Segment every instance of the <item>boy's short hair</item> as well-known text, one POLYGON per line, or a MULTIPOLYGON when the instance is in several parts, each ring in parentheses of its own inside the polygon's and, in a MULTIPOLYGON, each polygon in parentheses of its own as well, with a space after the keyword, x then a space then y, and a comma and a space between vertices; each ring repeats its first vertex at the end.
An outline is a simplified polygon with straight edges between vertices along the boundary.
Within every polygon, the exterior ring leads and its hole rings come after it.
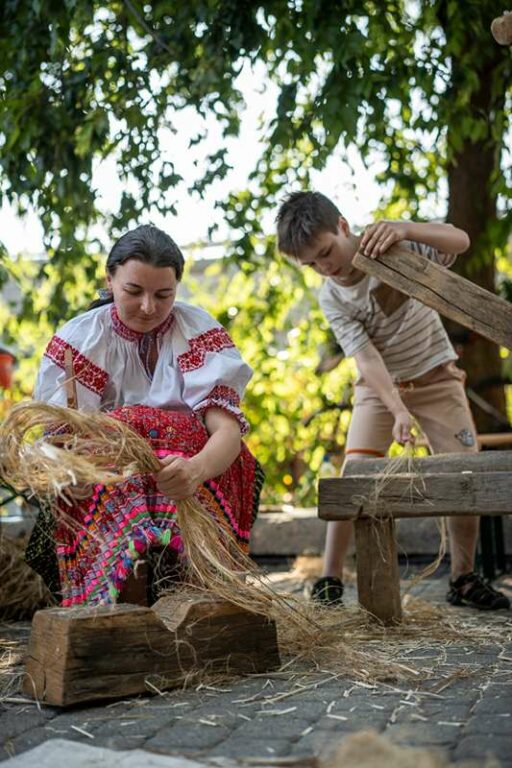
POLYGON ((317 236, 326 231, 336 234, 341 213, 333 202, 324 195, 318 192, 306 191, 308 192, 296 192, 289 195, 280 206, 277 217, 278 250, 296 259, 305 246, 309 245, 317 236))

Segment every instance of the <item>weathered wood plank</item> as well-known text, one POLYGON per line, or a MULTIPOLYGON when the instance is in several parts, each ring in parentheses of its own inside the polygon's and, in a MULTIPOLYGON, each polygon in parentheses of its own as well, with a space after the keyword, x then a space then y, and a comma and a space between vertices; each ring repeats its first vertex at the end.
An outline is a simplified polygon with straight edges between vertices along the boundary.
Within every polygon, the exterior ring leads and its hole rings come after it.
POLYGON ((379 493, 377 507, 373 501, 376 487, 375 477, 371 475, 321 479, 319 483, 319 517, 328 520, 344 520, 372 516, 412 517, 512 514, 512 475, 507 472, 489 472, 485 473, 469 473, 425 474, 420 477, 408 475, 390 475, 379 493))
MULTIPOLYGON (((424 474, 444 474, 468 471, 477 472, 512 472, 512 451, 493 451, 471 454, 458 453, 448 454, 441 454, 425 457, 415 458, 413 463, 414 471, 424 474)), ((350 460, 345 463, 343 470, 343 477, 348 477, 356 475, 377 475, 383 473, 394 459, 384 458, 369 458, 358 460, 350 460)))
POLYGON ((399 575, 395 533, 395 524, 393 519, 375 520, 366 518, 356 520, 355 525, 357 579, 359 603, 362 607, 385 624, 392 624, 400 621, 402 614, 401 607, 399 575))
POLYGON ((512 350, 512 304, 451 271, 430 261, 425 257, 415 253, 402 245, 394 245, 377 259, 373 259, 358 252, 352 262, 356 268, 379 279, 406 294, 415 298, 449 318, 478 333, 488 339, 507 348, 512 350))
POLYGON ((203 597, 184 597, 178 593, 161 599, 151 609, 127 604, 107 607, 56 608, 39 611, 34 615, 25 668, 24 692, 52 705, 67 706, 90 700, 110 699, 148 692, 146 681, 151 680, 160 690, 183 685, 184 680, 195 673, 208 671, 234 673, 263 672, 280 666, 275 624, 262 616, 245 611, 232 604, 203 597))

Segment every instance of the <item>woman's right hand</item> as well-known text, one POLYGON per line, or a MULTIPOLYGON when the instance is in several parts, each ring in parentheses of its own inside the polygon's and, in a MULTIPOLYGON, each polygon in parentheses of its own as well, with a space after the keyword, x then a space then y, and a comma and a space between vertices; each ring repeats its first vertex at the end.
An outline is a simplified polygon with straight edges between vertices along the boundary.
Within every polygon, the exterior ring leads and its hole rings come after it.
POLYGON ((395 441, 402 445, 410 443, 410 444, 414 444, 414 436, 412 433, 412 429, 414 425, 414 419, 410 412, 406 409, 404 409, 397 412, 394 416, 395 420, 393 425, 392 434, 395 441))
POLYGON ((166 457, 161 460, 162 468, 155 476, 156 483, 159 491, 175 501, 179 501, 188 498, 193 495, 197 488, 205 479, 201 473, 197 458, 186 458, 172 455, 166 457))

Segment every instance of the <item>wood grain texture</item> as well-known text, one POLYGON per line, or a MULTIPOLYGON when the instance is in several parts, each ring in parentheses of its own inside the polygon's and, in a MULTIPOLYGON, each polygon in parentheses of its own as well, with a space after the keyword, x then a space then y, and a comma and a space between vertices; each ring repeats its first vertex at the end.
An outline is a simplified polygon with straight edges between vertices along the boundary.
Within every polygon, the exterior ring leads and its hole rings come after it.
POLYGON ((358 599, 361 606, 371 614, 385 624, 392 624, 398 622, 402 618, 400 591, 400 587, 394 519, 372 520, 367 518, 356 520, 355 526, 357 582, 358 586, 358 599))
POLYGON ((101 607, 55 608, 39 611, 34 615, 25 668, 24 692, 48 704, 65 707, 86 701, 117 698, 148 692, 148 680, 160 690, 181 686, 189 675, 208 671, 233 673, 264 672, 280 666, 275 625, 262 616, 250 613, 228 603, 201 597, 185 599, 178 594, 162 598, 151 608, 129 605, 101 607))
MULTIPOLYGON (((414 472, 425 474, 439 474, 463 472, 469 471, 474 472, 512 472, 512 451, 493 451, 472 454, 466 453, 441 454, 413 459, 413 466, 414 472)), ((351 460, 346 462, 343 469, 343 477, 367 475, 378 475, 386 471, 394 459, 384 458, 370 458, 359 460, 351 460)))
POLYGON ((319 485, 319 517, 328 520, 347 520, 363 517, 387 516, 413 518, 420 517, 475 515, 499 515, 512 513, 512 476, 509 472, 428 474, 417 477, 409 475, 390 475, 375 500, 376 477, 371 475, 321 479, 319 485))
POLYGON ((373 259, 358 252, 354 258, 353 263, 356 268, 413 297, 447 317, 476 332, 488 339, 508 349, 512 349, 512 305, 494 294, 476 285, 470 281, 414 252, 402 245, 394 245, 377 259, 373 259))

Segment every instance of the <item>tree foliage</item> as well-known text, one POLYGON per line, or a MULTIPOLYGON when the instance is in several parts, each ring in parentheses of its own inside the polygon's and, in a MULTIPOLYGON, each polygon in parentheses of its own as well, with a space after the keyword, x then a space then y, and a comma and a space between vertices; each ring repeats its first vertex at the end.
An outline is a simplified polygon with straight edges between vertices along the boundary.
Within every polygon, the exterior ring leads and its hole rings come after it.
MULTIPOLYGON (((20 324, 42 319, 47 328, 76 309, 96 284, 102 247, 92 234, 102 216, 93 174, 98 163, 113 158, 124 188, 117 211, 104 222, 113 236, 154 210, 167 215, 175 210, 175 188, 181 180, 171 150, 164 150, 163 133, 175 130, 176 114, 191 106, 201 115, 215 115, 224 140, 238 133, 244 105, 237 78, 243 66, 263 65, 279 91, 275 112, 262 130, 265 147, 245 188, 218 202, 233 235, 230 257, 240 273, 221 289, 211 308, 229 327, 257 372, 247 399, 255 428, 252 439, 276 488, 293 455, 302 450, 307 464, 316 469, 320 442, 329 438, 332 416, 305 428, 304 419, 317 409, 342 399, 343 388, 351 379, 351 366, 346 364, 320 380, 313 374, 327 330, 314 302, 315 282, 275 257, 272 237, 264 230, 265 212, 275 207, 286 189, 310 186, 314 173, 334 157, 343 163, 349 147, 356 146, 365 163, 378 165, 378 180, 383 184, 383 205, 377 216, 398 209, 403 216, 421 217, 447 207, 452 222, 471 228, 473 246, 467 268, 472 278, 491 289, 495 283, 495 256, 504 261, 511 220, 510 98, 512 79, 512 52, 496 45, 488 30, 497 6, 489 0, 381 0, 259 0, 189 0, 186 4, 175 0, 5 0, 0 12, 1 194, 20 211, 36 210, 43 225, 48 260, 40 263, 31 282, 43 285, 42 291, 26 290, 20 324)), ((192 194, 200 196, 211 182, 226 175, 230 163, 223 143, 209 156, 203 176, 186 180, 192 194)), ((477 350, 486 370, 499 371, 498 352, 488 346, 477 350)), ((6 333, 19 336, 21 326, 12 321, 6 333)), ((202 134, 190 136, 190 146, 204 141, 202 134)), ((209 302, 197 286, 198 298, 209 302)))

